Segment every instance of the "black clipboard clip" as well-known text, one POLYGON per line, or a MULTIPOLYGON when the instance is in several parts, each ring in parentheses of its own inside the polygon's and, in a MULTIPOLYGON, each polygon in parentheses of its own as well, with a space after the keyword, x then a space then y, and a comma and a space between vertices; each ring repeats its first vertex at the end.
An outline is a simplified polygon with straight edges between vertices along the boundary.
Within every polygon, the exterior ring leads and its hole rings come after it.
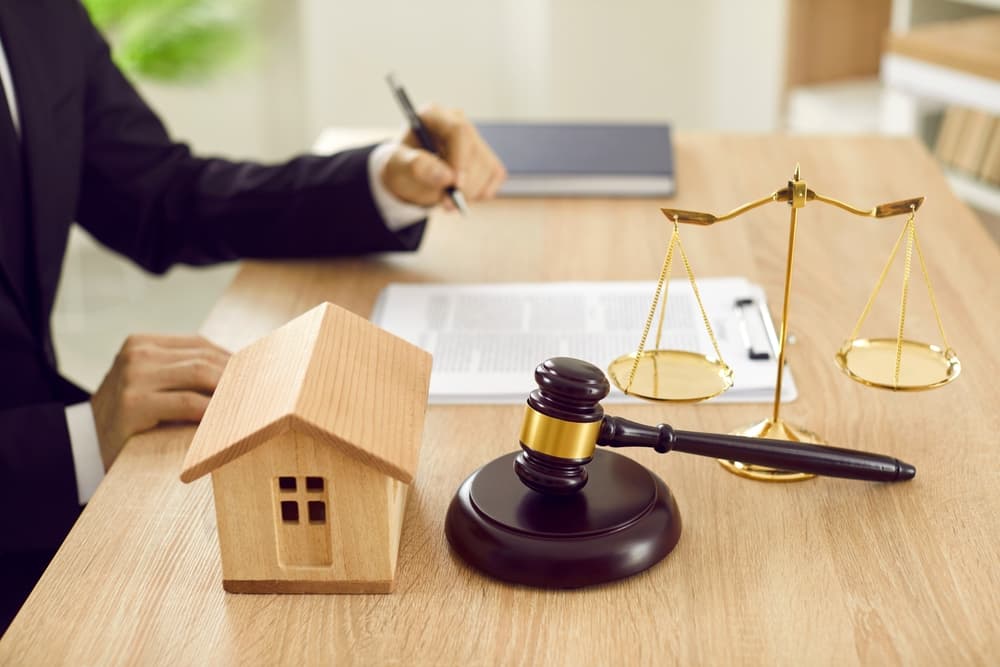
POLYGON ((772 359, 772 348, 760 303, 752 298, 741 298, 733 302, 739 316, 739 331, 749 359, 755 361, 764 361, 772 359))

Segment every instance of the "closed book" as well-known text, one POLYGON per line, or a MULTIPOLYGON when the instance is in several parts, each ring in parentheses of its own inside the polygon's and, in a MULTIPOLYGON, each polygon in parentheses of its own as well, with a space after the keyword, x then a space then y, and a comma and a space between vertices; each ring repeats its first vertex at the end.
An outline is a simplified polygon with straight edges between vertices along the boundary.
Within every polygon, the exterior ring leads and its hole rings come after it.
POLYGON ((675 190, 674 165, 670 126, 665 124, 619 123, 582 124, 570 123, 506 123, 478 122, 477 128, 503 162, 508 172, 508 178, 500 190, 500 195, 517 196, 585 196, 608 197, 636 196, 663 197, 672 195, 675 190))
POLYGON ((953 164, 964 121, 967 113, 966 109, 956 106, 951 106, 946 109, 943 117, 934 150, 935 154, 941 162, 949 166, 953 164))
POLYGON ((952 164, 955 168, 972 176, 978 175, 986 150, 993 121, 993 117, 988 112, 980 110, 969 110, 963 124, 952 164))
POLYGON ((1000 117, 995 117, 994 120, 992 134, 987 146, 979 174, 980 179, 994 185, 1000 186, 1000 117))

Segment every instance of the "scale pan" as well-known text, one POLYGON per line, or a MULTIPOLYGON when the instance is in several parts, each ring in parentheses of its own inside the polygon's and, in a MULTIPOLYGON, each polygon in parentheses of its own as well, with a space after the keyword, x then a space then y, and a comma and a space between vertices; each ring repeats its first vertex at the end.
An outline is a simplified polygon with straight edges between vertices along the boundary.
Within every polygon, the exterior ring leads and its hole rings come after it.
POLYGON ((894 339, 857 339, 846 342, 836 355, 837 363, 848 376, 865 385, 899 391, 919 391, 943 386, 956 378, 961 370, 961 365, 953 350, 945 350, 938 346, 903 339, 898 384, 894 381, 898 340, 894 339))
POLYGON ((697 402, 721 394, 733 385, 733 370, 722 361, 710 359, 704 355, 680 350, 650 350, 642 352, 631 386, 626 390, 636 357, 635 353, 621 356, 609 365, 608 374, 612 382, 625 393, 650 400, 678 402, 697 402))

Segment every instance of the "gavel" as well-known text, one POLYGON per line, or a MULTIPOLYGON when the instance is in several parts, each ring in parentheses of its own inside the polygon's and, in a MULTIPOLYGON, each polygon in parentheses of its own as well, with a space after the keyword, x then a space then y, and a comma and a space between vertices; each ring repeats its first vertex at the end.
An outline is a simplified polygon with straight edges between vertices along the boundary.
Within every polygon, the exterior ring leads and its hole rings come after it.
POLYGON ((544 361, 535 370, 536 389, 529 395, 520 436, 521 451, 514 460, 514 469, 520 480, 530 489, 546 495, 569 495, 581 490, 588 481, 587 465, 592 459, 596 446, 621 447, 649 447, 663 454, 674 450, 704 456, 734 460, 791 471, 862 480, 892 482, 912 479, 917 474, 914 466, 892 457, 849 449, 743 436, 677 430, 665 423, 652 426, 605 414, 600 402, 611 390, 603 372, 591 363, 567 357, 556 357, 544 361))

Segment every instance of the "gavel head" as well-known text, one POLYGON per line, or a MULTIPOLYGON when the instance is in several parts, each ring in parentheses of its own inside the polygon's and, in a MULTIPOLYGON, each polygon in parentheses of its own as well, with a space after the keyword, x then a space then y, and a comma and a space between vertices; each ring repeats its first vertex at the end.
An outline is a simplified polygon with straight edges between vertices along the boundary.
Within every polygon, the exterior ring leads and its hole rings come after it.
POLYGON ((535 368, 535 379, 538 386, 528 397, 520 438, 522 451, 515 459, 514 468, 517 475, 526 486, 540 493, 551 495, 565 495, 577 492, 587 483, 586 464, 591 461, 605 413, 599 402, 610 392, 610 386, 603 372, 591 363, 567 357, 557 357, 546 360, 535 368))

